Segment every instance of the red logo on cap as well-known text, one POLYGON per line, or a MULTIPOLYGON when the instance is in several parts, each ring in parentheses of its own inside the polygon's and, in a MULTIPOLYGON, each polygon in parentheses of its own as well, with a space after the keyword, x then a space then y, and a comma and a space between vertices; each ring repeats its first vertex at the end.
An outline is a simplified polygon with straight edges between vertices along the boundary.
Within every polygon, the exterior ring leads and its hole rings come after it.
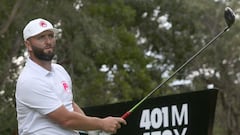
POLYGON ((47 27, 47 23, 44 21, 40 21, 40 23, 39 23, 41 27, 47 27))

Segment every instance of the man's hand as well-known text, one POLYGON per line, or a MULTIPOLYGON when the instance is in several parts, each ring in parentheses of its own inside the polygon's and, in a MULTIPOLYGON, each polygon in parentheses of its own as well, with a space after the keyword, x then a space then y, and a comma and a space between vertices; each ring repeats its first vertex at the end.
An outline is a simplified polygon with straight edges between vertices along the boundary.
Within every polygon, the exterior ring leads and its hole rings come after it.
POLYGON ((121 124, 122 124, 126 125, 127 123, 125 120, 119 117, 107 117, 101 120, 103 120, 102 130, 108 133, 112 133, 112 134, 116 133, 119 128, 121 128, 121 124))

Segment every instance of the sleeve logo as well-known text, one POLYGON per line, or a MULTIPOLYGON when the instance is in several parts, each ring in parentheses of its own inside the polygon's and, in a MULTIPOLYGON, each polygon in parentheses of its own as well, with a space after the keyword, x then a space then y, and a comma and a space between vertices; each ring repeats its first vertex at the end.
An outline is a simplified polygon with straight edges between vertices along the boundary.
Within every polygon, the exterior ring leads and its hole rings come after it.
POLYGON ((69 86, 67 82, 66 81, 62 81, 62 85, 64 89, 65 92, 70 92, 69 86))

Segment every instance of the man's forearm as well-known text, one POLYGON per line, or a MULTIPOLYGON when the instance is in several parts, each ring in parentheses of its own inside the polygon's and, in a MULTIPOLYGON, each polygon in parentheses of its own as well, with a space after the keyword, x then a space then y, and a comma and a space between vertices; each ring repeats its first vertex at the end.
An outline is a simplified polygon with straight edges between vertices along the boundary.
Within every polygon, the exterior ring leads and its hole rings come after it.
POLYGON ((86 130, 92 130, 103 129, 102 126, 102 119, 100 119, 96 117, 92 117, 86 116, 87 115, 80 113, 79 115, 79 112, 72 112, 72 117, 69 117, 69 118, 65 124, 67 125, 63 125, 67 128, 75 129, 86 130))

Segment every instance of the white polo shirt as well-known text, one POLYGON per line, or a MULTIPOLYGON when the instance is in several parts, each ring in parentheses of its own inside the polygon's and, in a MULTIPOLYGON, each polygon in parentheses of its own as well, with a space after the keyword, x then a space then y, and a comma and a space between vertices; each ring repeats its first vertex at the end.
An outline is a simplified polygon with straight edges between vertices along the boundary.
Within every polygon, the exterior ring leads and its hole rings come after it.
POLYGON ((69 75, 62 66, 56 64, 52 64, 52 70, 48 71, 37 64, 30 59, 28 59, 26 64, 18 79, 16 87, 16 105, 19 135, 76 135, 77 133, 71 130, 64 129, 64 128, 50 120, 45 115, 59 108, 63 104, 69 111, 73 111, 72 103, 73 99, 72 90, 72 84, 71 79, 69 75))

